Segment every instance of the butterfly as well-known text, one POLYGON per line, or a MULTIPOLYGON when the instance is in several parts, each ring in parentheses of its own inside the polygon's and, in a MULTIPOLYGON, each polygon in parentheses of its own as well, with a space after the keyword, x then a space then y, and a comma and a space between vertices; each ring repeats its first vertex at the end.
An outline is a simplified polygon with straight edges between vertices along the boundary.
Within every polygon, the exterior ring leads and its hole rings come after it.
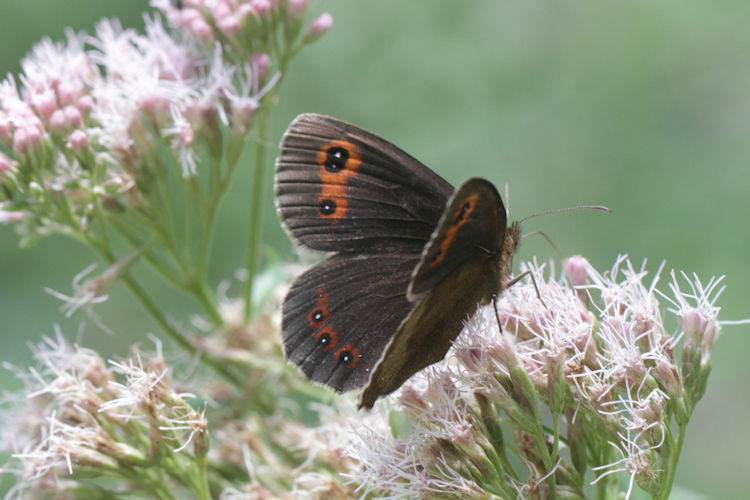
POLYGON ((500 195, 492 183, 482 178, 471 178, 457 189, 423 164, 383 138, 354 125, 320 114, 303 114, 294 119, 282 139, 275 174, 275 195, 277 210, 283 226, 298 245, 332 254, 297 277, 287 294, 282 307, 282 335, 285 354, 310 380, 322 383, 342 392, 363 388, 358 405, 369 409, 378 398, 397 389, 413 374, 443 358, 466 322, 480 304, 486 304, 503 290, 508 275, 510 259, 519 242, 519 223, 507 226, 507 214, 500 195))

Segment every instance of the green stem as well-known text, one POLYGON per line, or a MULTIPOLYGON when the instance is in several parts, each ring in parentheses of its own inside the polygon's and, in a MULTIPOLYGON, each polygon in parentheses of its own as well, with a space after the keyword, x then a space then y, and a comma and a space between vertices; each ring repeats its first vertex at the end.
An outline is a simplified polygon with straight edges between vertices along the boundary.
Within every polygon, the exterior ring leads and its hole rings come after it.
MULTIPOLYGON (((194 345, 176 329, 172 326, 155 303, 151 299, 142 287, 129 275, 126 272, 121 279, 135 297, 148 312, 151 316, 174 341, 191 354, 201 354, 206 363, 212 367, 229 382, 238 387, 241 385, 240 379, 233 373, 229 370, 223 362, 212 357, 201 351, 194 345)), ((89 238, 85 240, 89 246, 97 250, 110 264, 114 264, 118 260, 108 250, 104 248, 96 241, 89 238)))
POLYGON ((208 460, 204 457, 199 459, 199 469, 196 480, 197 484, 196 485, 197 489, 196 493, 200 500, 211 500, 211 496, 208 475, 208 460))
POLYGON ((663 484, 657 497, 658 500, 668 500, 676 473, 678 462, 681 451, 683 445, 686 432, 686 425, 680 425, 679 428, 677 442, 671 449, 671 458, 666 480, 663 484))
MULTIPOLYGON (((174 500, 175 498, 169 491, 166 484, 164 484, 163 480, 155 479, 151 479, 146 486, 149 491, 159 500, 174 500)), ((138 482, 137 480, 134 482, 138 482)))
MULTIPOLYGON (((205 281, 205 276, 197 277, 192 279, 185 276, 178 276, 169 268, 165 264, 161 262, 150 252, 145 252, 144 257, 154 270, 158 272, 164 279, 183 292, 193 297, 204 309, 214 324, 219 325, 223 322, 214 298, 209 289, 205 281)), ((135 236, 131 234, 125 227, 115 221, 114 220, 112 225, 118 233, 130 243, 134 248, 138 248, 142 245, 135 236)))
MULTIPOLYGON (((180 291, 187 292, 187 288, 185 283, 179 279, 178 275, 169 268, 168 265, 160 261, 154 256, 152 252, 148 251, 143 254, 146 260, 152 267, 156 271, 167 281, 180 291)), ((131 245, 133 249, 137 249, 145 244, 141 241, 133 234, 116 218, 111 218, 110 224, 120 236, 126 240, 131 245)))
POLYGON ((197 263, 197 273, 200 280, 205 283, 207 280, 209 260, 213 242, 213 236, 218 206, 221 199, 221 192, 218 192, 217 187, 219 183, 215 179, 216 173, 219 169, 219 161, 213 158, 210 170, 210 196, 208 202, 203 204, 201 212, 199 215, 201 235, 199 243, 199 247, 197 263))
MULTIPOLYGON (((610 474, 602 478, 596 483, 597 498, 601 500, 614 500, 620 498, 620 492, 618 480, 618 474, 610 474)), ((598 464, 606 464, 611 463, 613 459, 612 453, 608 448, 601 450, 599 457, 598 464)))
POLYGON ((197 276, 194 281, 193 294, 196 299, 203 307, 213 323, 216 325, 223 325, 223 319, 219 311, 216 299, 206 281, 206 275, 201 276, 197 276))
POLYGON ((269 123, 268 116, 273 99, 268 99, 264 102, 269 103, 260 107, 258 115, 258 143, 256 151, 255 168, 250 208, 247 256, 246 267, 247 275, 244 290, 245 318, 248 322, 251 317, 253 285, 258 263, 259 238, 262 220, 262 212, 264 197, 264 182, 266 166, 267 146, 269 123))
MULTIPOLYGON (((557 465, 559 444, 560 415, 553 412, 553 424, 554 428, 553 435, 553 441, 552 443, 553 447, 550 458, 551 466, 550 471, 557 465)), ((556 475, 553 471, 546 480, 550 488, 550 498, 556 498, 556 475)))
MULTIPOLYGON (((173 340, 191 354, 199 353, 198 348, 194 345, 170 324, 160 310, 140 286, 132 277, 125 275, 122 279, 131 292, 146 309, 152 317, 173 340)), ((201 352, 206 363, 212 367, 228 381, 232 383, 236 386, 240 386, 240 382, 239 378, 226 368, 225 364, 220 361, 201 352)))

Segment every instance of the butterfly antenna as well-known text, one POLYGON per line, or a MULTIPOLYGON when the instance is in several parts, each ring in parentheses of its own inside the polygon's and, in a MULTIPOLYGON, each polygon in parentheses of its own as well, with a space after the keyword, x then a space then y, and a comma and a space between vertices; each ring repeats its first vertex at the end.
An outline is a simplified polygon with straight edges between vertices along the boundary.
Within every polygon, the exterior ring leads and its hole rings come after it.
POLYGON ((572 211, 586 209, 603 211, 611 214, 611 209, 605 206, 599 205, 579 205, 581 206, 568 207, 566 208, 554 209, 530 215, 518 221, 520 223, 525 221, 531 218, 539 216, 572 211))

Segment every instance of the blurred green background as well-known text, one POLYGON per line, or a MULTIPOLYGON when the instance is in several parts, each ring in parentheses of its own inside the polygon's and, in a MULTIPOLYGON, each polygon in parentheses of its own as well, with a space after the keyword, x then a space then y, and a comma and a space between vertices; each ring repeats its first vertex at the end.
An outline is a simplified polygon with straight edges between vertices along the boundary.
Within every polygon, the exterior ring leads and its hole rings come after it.
MULTIPOLYGON (((543 230, 565 254, 582 253, 601 269, 608 268, 619 253, 628 253, 635 263, 648 257, 651 271, 665 258, 668 267, 697 273, 702 279, 725 274, 727 289, 720 301, 723 320, 750 317, 750 233, 747 222, 750 206, 750 3, 743 1, 693 2, 638 0, 626 2, 456 1, 441 0, 356 2, 345 0, 320 0, 310 10, 332 12, 335 26, 321 41, 301 53, 288 74, 274 118, 273 139, 275 144, 290 120, 301 111, 322 112, 359 124, 398 144, 455 184, 471 176, 485 176, 501 187, 509 183, 511 218, 589 202, 608 205, 614 213, 576 212, 532 219, 523 226, 526 231, 543 230)), ((750 498, 747 476, 750 403, 750 326, 726 327, 717 345, 708 391, 691 422, 677 478, 679 485, 700 493, 695 498, 750 498)), ((93 261, 93 255, 67 239, 53 237, 22 251, 12 227, 0 227, 0 317, 2 321, 2 359, 22 363, 29 357, 26 345, 59 324, 67 335, 74 338, 83 314, 66 321, 59 313, 60 302, 43 292, 45 285, 68 294, 72 276, 93 261)), ((118 17, 124 26, 141 27, 146 0, 124 2, 32 0, 0 0, 0 74, 18 73, 20 58, 43 36, 61 40, 65 26, 90 31, 101 17, 118 17)), ((111 300, 97 310, 118 333, 112 338, 87 328, 82 342, 107 354, 124 354, 133 342, 147 342, 146 333, 159 332, 122 288, 114 287, 111 300)), ((214 285, 241 265, 247 217, 250 169, 241 172, 224 208, 218 234, 225 235, 214 252, 214 285)), ((265 242, 288 260, 295 254, 280 227, 270 198, 266 200, 265 242)), ((171 317, 186 324, 192 306, 154 283, 153 288, 171 317)), ((541 237, 524 240, 519 258, 554 256, 541 237)), ((0 375, 1 387, 17 387, 8 373, 0 375)))

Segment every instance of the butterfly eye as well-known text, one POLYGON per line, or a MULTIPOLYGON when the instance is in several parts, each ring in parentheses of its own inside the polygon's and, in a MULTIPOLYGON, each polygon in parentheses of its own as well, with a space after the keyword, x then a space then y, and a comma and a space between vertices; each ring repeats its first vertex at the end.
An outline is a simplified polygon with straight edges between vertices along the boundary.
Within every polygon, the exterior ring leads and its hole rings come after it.
POLYGON ((321 214, 325 216, 330 216, 336 212, 337 206, 335 201, 331 199, 324 199, 319 202, 318 208, 321 214))
POLYGON ((343 346, 337 351, 336 355, 339 363, 344 365, 346 368, 350 369, 354 368, 357 364, 359 360, 359 355, 356 349, 355 349, 349 344, 343 346))
POLYGON ((325 164, 325 168, 330 172, 337 172, 343 169, 350 156, 348 150, 337 146, 333 146, 328 149, 327 152, 325 164))

